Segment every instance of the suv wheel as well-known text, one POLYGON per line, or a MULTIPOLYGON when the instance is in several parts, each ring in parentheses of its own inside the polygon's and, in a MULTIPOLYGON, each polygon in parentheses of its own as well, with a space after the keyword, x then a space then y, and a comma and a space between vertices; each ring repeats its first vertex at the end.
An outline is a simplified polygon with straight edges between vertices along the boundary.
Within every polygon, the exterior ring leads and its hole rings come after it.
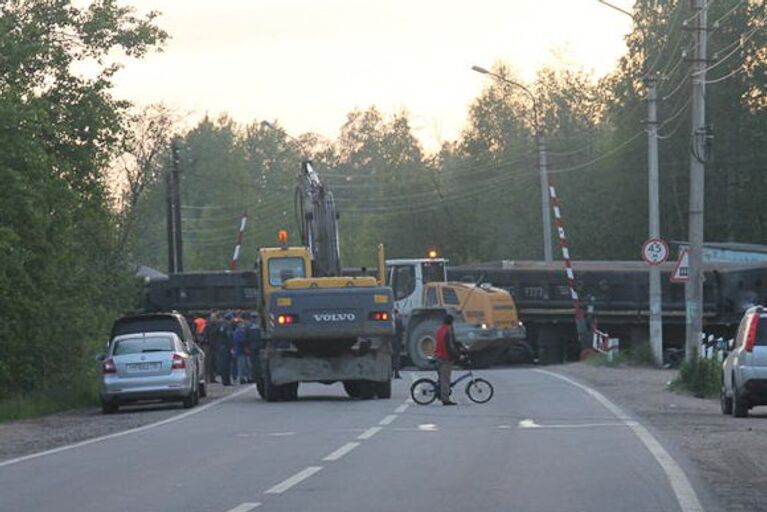
POLYGON ((102 401, 101 404, 102 414, 113 414, 117 412, 119 408, 118 402, 113 401, 102 401))
POLYGON ((739 391, 736 385, 733 385, 732 410, 732 416, 739 418, 746 417, 748 414, 748 404, 747 402, 739 391))

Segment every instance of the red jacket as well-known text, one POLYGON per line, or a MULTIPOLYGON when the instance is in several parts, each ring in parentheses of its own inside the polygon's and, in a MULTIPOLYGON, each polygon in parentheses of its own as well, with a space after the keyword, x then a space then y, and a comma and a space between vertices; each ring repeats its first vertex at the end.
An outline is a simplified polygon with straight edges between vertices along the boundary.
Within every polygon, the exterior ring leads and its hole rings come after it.
POLYGON ((455 346, 454 334, 451 326, 446 324, 442 324, 436 334, 436 345, 434 354, 437 359, 451 362, 457 359, 457 355, 451 355, 451 352, 456 353, 455 346), (448 346, 449 343, 450 349, 448 346))

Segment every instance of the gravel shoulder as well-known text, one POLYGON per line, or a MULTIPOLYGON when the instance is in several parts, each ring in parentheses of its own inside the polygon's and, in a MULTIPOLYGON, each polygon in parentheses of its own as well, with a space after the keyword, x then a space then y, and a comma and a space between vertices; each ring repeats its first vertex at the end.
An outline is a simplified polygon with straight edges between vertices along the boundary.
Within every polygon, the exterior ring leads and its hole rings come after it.
POLYGON ((631 367, 623 368, 595 367, 581 362, 551 368, 559 373, 575 379, 596 389, 672 442, 695 467, 698 482, 706 487, 707 492, 728 511, 753 512, 765 510, 763 489, 760 485, 767 481, 767 408, 752 409, 746 419, 722 415, 718 400, 702 399, 668 390, 667 386, 676 376, 676 370, 631 367))
MULTIPOLYGON (((77 409, 33 419, 0 424, 0 462, 22 456, 59 447, 102 436, 139 427, 172 417, 186 410, 181 407, 180 403, 160 403, 141 406, 132 406, 119 410, 115 415, 102 415, 100 407, 77 409)), ((208 384, 208 395, 200 400, 201 406, 240 390, 240 386, 225 387, 218 383, 208 384)))

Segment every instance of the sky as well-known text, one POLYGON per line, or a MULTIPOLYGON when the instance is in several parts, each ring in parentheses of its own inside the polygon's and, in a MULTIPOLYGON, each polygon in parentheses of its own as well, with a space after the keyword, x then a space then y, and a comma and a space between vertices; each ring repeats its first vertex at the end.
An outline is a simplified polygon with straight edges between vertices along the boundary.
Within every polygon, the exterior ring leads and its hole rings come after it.
MULTIPOLYGON (((612 69, 626 49, 623 37, 631 30, 631 18, 592 0, 124 0, 120 4, 134 6, 139 12, 162 11, 158 24, 172 35, 163 52, 151 54, 141 60, 127 61, 116 79, 116 95, 141 105, 162 102, 175 109, 191 123, 207 114, 216 117, 224 112, 242 124, 264 119, 277 122, 293 135, 311 131, 335 139, 349 111, 375 106, 388 115, 405 109, 409 114, 414 132, 428 151, 436 150, 442 141, 457 139, 465 122, 470 102, 479 95, 488 78, 470 70, 472 64, 488 68, 498 61, 512 66, 524 80, 530 81, 543 65, 566 65, 602 75, 612 69)), ((630 9, 630 0, 614 0, 615 5, 630 9)))

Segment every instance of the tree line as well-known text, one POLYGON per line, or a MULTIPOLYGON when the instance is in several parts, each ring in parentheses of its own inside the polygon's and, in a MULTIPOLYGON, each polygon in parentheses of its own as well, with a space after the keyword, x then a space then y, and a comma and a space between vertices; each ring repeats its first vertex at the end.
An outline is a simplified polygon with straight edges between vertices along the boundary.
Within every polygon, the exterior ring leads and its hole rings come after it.
MULTIPOLYGON (((416 257, 435 247, 454 263, 542 258, 541 197, 532 102, 522 89, 489 79, 471 105, 461 134, 434 153, 425 152, 413 130, 408 112, 383 113, 374 106, 350 112, 334 139, 313 133, 288 134, 277 122, 274 130, 256 120, 241 125, 225 115, 205 118, 188 130, 163 106, 133 108, 110 93, 116 66, 105 63, 112 48, 136 57, 161 46, 167 35, 153 23, 155 13, 144 19, 108 0, 100 0, 83 9, 72 9, 67 0, 39 2, 12 0, 0 7, 0 180, 0 312, 0 398, 65 381, 89 364, 91 353, 114 315, 134 306, 138 292, 131 274, 138 264, 166 270, 165 177, 170 168, 169 144, 174 139, 180 149, 182 225, 186 271, 228 269, 241 215, 249 216, 239 268, 252 268, 258 247, 275 245, 277 230, 286 227, 297 245, 293 186, 302 158, 310 158, 339 205, 342 261, 347 266, 374 265, 376 243, 384 242, 389 257, 416 257), (72 74, 69 63, 93 58, 102 63, 99 74, 88 79, 72 74)), ((555 179, 574 259, 636 259, 647 234, 646 76, 659 76, 661 235, 668 240, 685 240, 691 128, 689 108, 692 37, 685 27, 693 13, 682 0, 639 0, 634 5, 635 27, 627 37, 628 52, 605 78, 567 67, 545 67, 527 85, 539 102, 541 130, 548 140, 550 175, 555 179)), ((767 213, 762 202, 767 193, 761 143, 767 135, 765 3, 730 0, 709 3, 709 52, 719 56, 709 64, 706 105, 713 137, 706 169, 706 240, 760 242, 767 240, 767 213)), ((492 71, 512 81, 523 82, 512 68, 499 61, 492 71)))

